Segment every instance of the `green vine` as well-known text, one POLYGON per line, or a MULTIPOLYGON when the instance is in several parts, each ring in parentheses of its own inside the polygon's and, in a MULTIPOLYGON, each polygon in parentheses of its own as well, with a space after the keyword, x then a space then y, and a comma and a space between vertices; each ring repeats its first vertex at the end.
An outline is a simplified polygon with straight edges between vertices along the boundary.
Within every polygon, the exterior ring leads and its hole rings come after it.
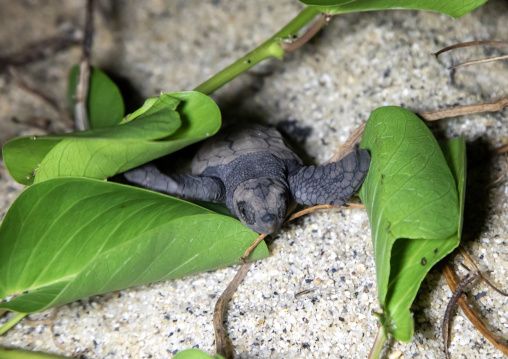
POLYGON ((307 7, 300 12, 297 16, 278 32, 268 40, 258 47, 213 76, 203 83, 194 89, 204 94, 209 94, 213 92, 263 60, 273 57, 281 60, 286 52, 284 45, 286 41, 292 40, 292 36, 298 32, 317 16, 321 12, 314 7, 307 7))

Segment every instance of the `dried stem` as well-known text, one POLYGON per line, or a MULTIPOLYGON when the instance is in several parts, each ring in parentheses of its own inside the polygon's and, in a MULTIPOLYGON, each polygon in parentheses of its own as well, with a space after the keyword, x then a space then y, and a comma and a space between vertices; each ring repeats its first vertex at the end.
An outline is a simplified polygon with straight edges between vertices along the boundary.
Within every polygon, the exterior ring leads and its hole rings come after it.
POLYGON ((442 49, 437 52, 432 54, 434 56, 437 58, 439 55, 445 52, 455 49, 465 47, 475 46, 486 45, 498 47, 504 46, 508 46, 508 41, 494 41, 486 40, 484 41, 475 41, 459 43, 442 49))
POLYGON ((85 27, 85 32, 82 47, 82 53, 80 65, 79 79, 76 90, 75 118, 76 128, 78 130, 83 130, 88 129, 89 126, 87 110, 87 101, 90 78, 90 61, 91 49, 93 34, 93 10, 94 0, 87 0, 86 4, 85 27))
POLYGON ((226 358, 231 358, 232 354, 228 347, 226 336, 226 332, 223 321, 227 305, 235 292, 245 277, 252 263, 244 263, 240 268, 234 278, 227 287, 218 300, 214 308, 213 320, 216 342, 216 352, 226 358))
POLYGON ((291 215, 287 221, 288 222, 293 220, 304 215, 320 210, 325 209, 365 209, 365 206, 362 204, 352 203, 348 203, 342 206, 322 205, 318 205, 311 207, 305 209, 291 215))
POLYGON ((286 43, 284 46, 284 52, 287 53, 293 51, 297 49, 309 41, 326 23, 330 21, 331 16, 326 14, 322 14, 315 23, 301 36, 295 40, 291 42, 286 43))
POLYGON ((469 61, 457 64, 450 67, 448 68, 451 70, 472 65, 484 63, 497 61, 505 59, 508 59, 508 55, 502 55, 500 56, 499 56, 488 58, 481 59, 469 61))
MULTIPOLYGON (((448 51, 459 48, 473 46, 478 46, 485 45, 497 47, 508 46, 508 41, 491 41, 488 40, 484 41, 474 41, 461 43, 450 46, 443 49, 437 52, 432 54, 437 58, 441 54, 448 51)), ((491 62, 506 59, 508 59, 508 55, 502 55, 495 57, 475 60, 462 63, 449 67, 450 70, 473 65, 477 64, 491 62)))
POLYGON ((459 250, 464 258, 468 265, 476 271, 477 271, 482 280, 484 281, 493 289, 498 293, 503 296, 508 296, 508 293, 502 291, 492 284, 484 275, 479 269, 475 262, 473 260, 462 246, 459 246, 459 250))
POLYGON ((339 161, 348 154, 353 151, 355 146, 360 143, 364 129, 366 124, 364 123, 354 130, 343 145, 339 149, 325 164, 333 162, 339 161))
POLYGON ((294 298, 296 299, 301 296, 304 295, 311 293, 315 291, 315 289, 306 289, 297 293, 295 293, 294 298))
POLYGON ((65 129, 70 130, 74 127, 72 121, 65 110, 62 109, 54 99, 45 94, 33 87, 28 84, 20 75, 14 67, 9 66, 8 70, 14 81, 21 89, 34 96, 38 98, 43 102, 49 106, 56 112, 58 113, 59 118, 65 129))
POLYGON ((247 259, 255 248, 258 246, 261 241, 265 239, 268 235, 269 234, 260 234, 258 238, 251 244, 245 252, 243 256, 239 258, 245 265, 247 259))
MULTIPOLYGON (((458 304, 466 316, 479 332, 497 348, 504 354, 508 356, 508 346, 501 340, 492 334, 479 317, 476 313, 469 305, 467 300, 465 296, 460 296, 458 300, 458 304)), ((458 285, 459 281, 457 277, 452 270, 448 263, 444 263, 442 270, 444 276, 452 292, 454 292, 458 285)))
POLYGON ((496 156, 503 155, 508 152, 508 144, 501 146, 491 151, 492 156, 496 156))
POLYGON ((419 112, 418 115, 425 120, 429 121, 433 121, 456 116, 484 112, 492 112, 499 111, 508 106, 508 98, 502 98, 494 101, 476 104, 466 105, 461 105, 439 110, 431 111, 419 112))
POLYGON ((449 327, 451 312, 456 305, 460 298, 463 293, 464 288, 478 277, 478 272, 474 271, 469 271, 460 281, 453 292, 452 296, 447 305, 443 319, 442 334, 444 344, 444 348, 445 356, 449 359, 448 347, 449 327))
POLYGON ((42 60, 47 57, 55 54, 72 46, 79 45, 82 40, 82 33, 79 31, 73 30, 64 34, 51 37, 35 43, 28 44, 19 51, 10 55, 0 56, 0 73, 4 72, 11 66, 22 66, 33 62, 42 60))

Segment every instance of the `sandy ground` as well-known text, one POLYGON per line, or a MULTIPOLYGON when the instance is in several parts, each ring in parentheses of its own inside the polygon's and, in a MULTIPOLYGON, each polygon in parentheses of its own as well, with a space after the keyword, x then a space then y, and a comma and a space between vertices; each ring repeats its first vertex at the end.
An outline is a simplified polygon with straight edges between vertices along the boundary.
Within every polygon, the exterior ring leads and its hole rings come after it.
MULTIPOLYGON (((500 54, 502 49, 462 50, 435 60, 430 54, 445 46, 469 40, 507 40, 508 2, 494 1, 457 20, 436 13, 413 11, 384 11, 337 16, 315 40, 283 59, 266 61, 213 94, 226 120, 251 117, 272 124, 294 120, 299 128, 312 130, 301 147, 316 164, 327 160, 358 125, 366 121, 371 111, 383 105, 400 105, 417 112, 458 104, 474 103, 507 95, 508 62, 496 62, 450 72, 446 67, 463 60, 500 54)), ((228 316, 228 331, 239 358, 366 358, 376 333, 376 319, 371 313, 379 309, 368 218, 364 211, 351 209, 316 212, 281 229, 275 235, 270 257, 255 264, 233 299, 228 316), (295 299, 294 294, 307 288, 315 291, 295 299)), ((131 110, 140 105, 142 99, 166 92, 192 89, 275 33, 303 7, 296 0, 243 2, 237 1, 140 1, 103 2, 97 18, 92 63, 116 76, 133 94, 126 105, 131 110)), ((59 308, 53 324, 57 335, 54 341, 47 320, 53 311, 32 315, 0 338, 0 344, 90 358, 167 358, 184 349, 195 347, 214 353, 212 314, 214 304, 238 268, 225 269, 84 299, 59 308)), ((506 165, 502 158, 489 159, 488 150, 508 142, 506 111, 463 116, 436 123, 430 127, 443 137, 466 136, 469 163, 464 246, 496 283, 507 289, 508 251, 508 196, 506 176, 490 187, 486 186, 504 172, 506 165)), ((0 1, 0 55, 12 53, 24 45, 83 23, 83 1, 0 1)), ((433 269, 426 278, 412 308, 416 322, 414 339, 409 343, 389 342, 384 354, 390 358, 443 358, 440 334, 442 318, 450 292, 439 270, 433 269)), ((0 77, 0 143, 20 135, 38 133, 34 128, 16 122, 57 118, 55 111, 17 87, 5 72, 0 77)), ((25 80, 65 106, 66 71, 79 60, 80 50, 75 47, 39 62, 18 68, 25 80)), ((484 339, 458 309, 451 327, 451 353, 454 358, 499 358, 503 355, 484 339)), ((468 290, 476 308, 495 334, 508 339, 508 301, 480 283, 468 290)), ((0 213, 1 217, 23 187, 14 182, 0 161, 0 213)))

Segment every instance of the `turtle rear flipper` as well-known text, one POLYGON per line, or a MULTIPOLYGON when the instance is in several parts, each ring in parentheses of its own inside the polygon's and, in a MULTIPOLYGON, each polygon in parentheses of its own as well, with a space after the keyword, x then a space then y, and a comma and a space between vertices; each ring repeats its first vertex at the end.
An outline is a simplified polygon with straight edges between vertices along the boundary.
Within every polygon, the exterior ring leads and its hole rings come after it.
POLYGON ((361 185, 368 171, 370 160, 370 155, 365 149, 356 149, 339 161, 316 167, 313 166, 303 167, 295 174, 289 177, 290 190, 296 202, 306 205, 313 205, 328 204, 338 206, 343 205, 361 185))
POLYGON ((225 198, 225 190, 224 186, 220 180, 212 177, 185 175, 168 175, 161 173, 154 165, 146 165, 128 171, 124 173, 125 178, 130 182, 152 190, 189 199, 213 202, 224 202, 225 198))

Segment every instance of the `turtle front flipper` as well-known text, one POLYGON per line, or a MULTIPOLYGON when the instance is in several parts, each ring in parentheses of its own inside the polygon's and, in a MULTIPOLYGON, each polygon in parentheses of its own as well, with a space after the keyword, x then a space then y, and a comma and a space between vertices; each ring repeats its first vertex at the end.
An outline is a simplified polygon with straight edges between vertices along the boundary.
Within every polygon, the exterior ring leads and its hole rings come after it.
POLYGON ((128 171, 124 173, 125 178, 130 182, 141 186, 145 188, 188 199, 199 200, 211 202, 225 202, 225 190, 224 186, 220 180, 212 177, 184 175, 168 175, 161 173, 154 165, 146 165, 128 171))
POLYGON ((316 167, 312 166, 307 167, 303 167, 295 174, 289 177, 289 183, 292 194, 296 202, 306 205, 313 205, 328 204, 338 206, 343 205, 358 189, 362 183, 368 171, 370 163, 370 155, 365 149, 356 149, 339 161, 316 167))

